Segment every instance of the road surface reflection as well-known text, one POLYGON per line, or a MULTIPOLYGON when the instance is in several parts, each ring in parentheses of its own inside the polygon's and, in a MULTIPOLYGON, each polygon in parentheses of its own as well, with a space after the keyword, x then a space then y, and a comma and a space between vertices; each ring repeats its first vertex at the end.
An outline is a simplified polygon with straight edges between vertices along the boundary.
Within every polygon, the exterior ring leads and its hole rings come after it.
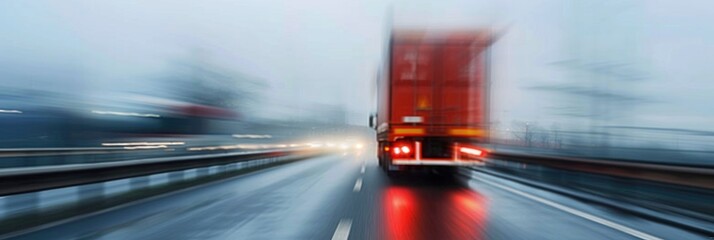
POLYGON ((394 184, 385 189, 382 202, 384 211, 383 215, 386 238, 391 240, 402 239, 481 239, 487 218, 487 198, 478 193, 451 180, 444 180, 433 182, 426 182, 418 177, 410 176, 414 182, 404 178, 395 180, 394 184))

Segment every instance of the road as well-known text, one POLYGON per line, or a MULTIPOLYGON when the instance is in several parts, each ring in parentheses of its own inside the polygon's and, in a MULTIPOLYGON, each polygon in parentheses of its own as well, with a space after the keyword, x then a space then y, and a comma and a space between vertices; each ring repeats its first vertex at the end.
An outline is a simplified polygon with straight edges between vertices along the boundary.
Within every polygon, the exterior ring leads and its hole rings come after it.
POLYGON ((418 174, 389 178, 378 168, 376 158, 362 154, 350 153, 308 159, 250 173, 233 178, 140 201, 96 214, 81 217, 19 235, 15 239, 557 239, 699 239, 704 238, 681 230, 573 200, 569 198, 475 172, 463 172, 458 177, 418 174))

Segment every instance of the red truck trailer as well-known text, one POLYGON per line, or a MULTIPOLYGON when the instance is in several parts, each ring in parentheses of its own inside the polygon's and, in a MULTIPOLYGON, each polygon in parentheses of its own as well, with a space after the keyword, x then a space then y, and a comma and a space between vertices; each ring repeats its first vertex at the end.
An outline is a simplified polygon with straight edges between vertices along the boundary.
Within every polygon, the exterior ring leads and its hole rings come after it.
POLYGON ((413 169, 429 169, 454 170, 459 166, 475 165, 482 164, 486 151, 483 146, 488 136, 488 103, 489 99, 488 82, 488 50, 492 38, 488 31, 392 31, 388 47, 387 56, 377 81, 377 116, 370 119, 370 123, 377 131, 379 164, 388 172, 413 169))

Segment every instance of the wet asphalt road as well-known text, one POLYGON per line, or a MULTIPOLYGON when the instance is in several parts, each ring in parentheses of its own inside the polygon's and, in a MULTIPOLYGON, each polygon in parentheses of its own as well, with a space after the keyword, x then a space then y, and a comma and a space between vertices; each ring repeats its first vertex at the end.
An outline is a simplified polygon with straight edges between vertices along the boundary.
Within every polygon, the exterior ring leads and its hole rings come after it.
POLYGON ((694 235, 677 229, 573 200, 565 197, 475 172, 463 172, 458 178, 428 174, 414 174, 389 178, 378 168, 376 158, 351 152, 300 161, 251 173, 128 205, 112 210, 20 235, 15 239, 703 239, 707 237, 694 235))

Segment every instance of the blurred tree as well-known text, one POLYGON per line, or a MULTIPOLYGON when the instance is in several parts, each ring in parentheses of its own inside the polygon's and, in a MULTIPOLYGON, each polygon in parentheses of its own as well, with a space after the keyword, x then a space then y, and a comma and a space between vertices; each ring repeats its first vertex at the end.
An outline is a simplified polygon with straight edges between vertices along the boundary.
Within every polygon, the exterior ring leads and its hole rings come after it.
POLYGON ((533 145, 534 138, 533 125, 529 122, 515 121, 512 123, 512 127, 511 132, 516 139, 517 140, 523 145, 529 147, 533 145))

